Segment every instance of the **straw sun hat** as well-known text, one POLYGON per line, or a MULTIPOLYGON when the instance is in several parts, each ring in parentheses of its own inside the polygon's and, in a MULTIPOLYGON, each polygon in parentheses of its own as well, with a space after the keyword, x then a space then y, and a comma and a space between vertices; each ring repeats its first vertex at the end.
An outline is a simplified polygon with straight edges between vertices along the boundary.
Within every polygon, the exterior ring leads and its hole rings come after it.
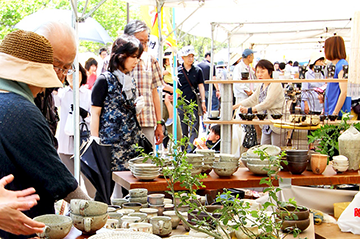
POLYGON ((44 37, 33 32, 18 30, 7 34, 0 45, 0 78, 21 82, 31 85, 44 88, 62 87, 62 84, 58 78, 53 68, 53 50, 49 41, 44 37))

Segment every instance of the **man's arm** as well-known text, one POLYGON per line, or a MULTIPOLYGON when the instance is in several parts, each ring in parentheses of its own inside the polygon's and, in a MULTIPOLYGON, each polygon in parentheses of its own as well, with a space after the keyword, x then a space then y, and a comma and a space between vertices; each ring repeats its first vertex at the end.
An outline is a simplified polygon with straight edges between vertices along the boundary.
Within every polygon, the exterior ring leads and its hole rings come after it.
POLYGON ((155 109, 155 113, 157 124, 156 123, 155 134, 154 132, 156 141, 155 144, 157 145, 161 144, 163 140, 163 133, 161 124, 159 123, 157 123, 161 121, 161 107, 160 98, 156 87, 152 91, 154 107, 155 109))

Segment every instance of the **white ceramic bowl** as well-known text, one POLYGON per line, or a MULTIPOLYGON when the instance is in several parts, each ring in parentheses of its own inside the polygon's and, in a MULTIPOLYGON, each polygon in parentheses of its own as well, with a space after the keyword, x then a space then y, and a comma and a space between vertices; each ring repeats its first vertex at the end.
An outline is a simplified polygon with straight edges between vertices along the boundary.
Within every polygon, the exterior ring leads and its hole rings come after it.
POLYGON ((220 177, 225 177, 233 175, 237 170, 238 168, 237 166, 235 167, 223 167, 219 168, 213 167, 214 172, 220 177))
POLYGON ((238 157, 234 157, 236 156, 232 154, 221 154, 219 155, 220 159, 219 161, 222 162, 231 162, 238 161, 238 157))
MULTIPOLYGON (((260 175, 267 175, 267 170, 263 169, 269 167, 269 165, 263 164, 253 164, 249 162, 247 164, 247 168, 252 172, 255 174, 260 175)), ((271 168, 272 170, 276 170, 277 169, 276 166, 272 166, 271 168)))

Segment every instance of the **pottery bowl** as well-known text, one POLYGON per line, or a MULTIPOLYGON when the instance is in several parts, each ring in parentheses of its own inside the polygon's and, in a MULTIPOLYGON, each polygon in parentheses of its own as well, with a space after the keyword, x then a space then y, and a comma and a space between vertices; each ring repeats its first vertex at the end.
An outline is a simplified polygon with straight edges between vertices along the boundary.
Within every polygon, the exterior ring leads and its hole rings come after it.
POLYGON ((343 172, 347 171, 347 170, 349 167, 349 165, 344 166, 332 165, 332 166, 335 171, 340 173, 343 172))
POLYGON ((150 219, 150 223, 152 224, 153 232, 153 233, 162 237, 164 237, 170 235, 172 231, 172 226, 171 217, 163 216, 158 216, 150 219))
POLYGON ((247 167, 247 163, 249 162, 249 158, 245 157, 241 157, 241 162, 245 165, 243 166, 247 167))
POLYGON ((288 162, 304 162, 308 160, 308 155, 304 154, 306 155, 287 155, 286 157, 288 162))
POLYGON ((152 234, 153 233, 152 228, 152 224, 148 223, 130 223, 129 226, 130 231, 132 231, 148 233, 152 234))
POLYGON ((216 174, 220 177, 225 177, 233 175, 237 170, 238 168, 237 166, 235 167, 229 167, 227 168, 223 167, 219 168, 213 167, 214 170, 216 174))
POLYGON ((295 206, 289 205, 284 208, 280 209, 278 207, 277 212, 277 216, 282 219, 287 220, 304 220, 309 218, 310 213, 309 209, 305 207, 299 206, 297 208, 293 207, 295 206))
POLYGON ((292 230, 290 229, 298 228, 302 231, 303 231, 308 228, 308 227, 310 224, 310 218, 306 218, 308 219, 300 220, 284 220, 282 224, 282 228, 281 229, 286 232, 287 231, 292 230))
POLYGON ((170 211, 174 210, 174 206, 175 208, 174 204, 170 203, 172 204, 164 204, 164 211, 170 211))
POLYGON ((149 207, 152 208, 156 209, 158 210, 157 214, 158 216, 162 216, 163 214, 165 205, 164 204, 162 205, 157 205, 149 204, 149 207))
POLYGON ((293 174, 300 174, 305 171, 306 167, 307 167, 308 161, 300 162, 295 162, 289 161, 288 166, 289 171, 293 174))
POLYGON ((164 204, 172 204, 173 202, 173 200, 169 198, 164 198, 164 204))
POLYGON ((123 206, 122 205, 123 203, 127 203, 128 201, 127 199, 123 198, 113 198, 111 201, 113 205, 123 206))
POLYGON ((257 113, 256 116, 259 120, 264 120, 266 118, 267 114, 263 113, 257 113))
POLYGON ((153 205, 162 205, 164 204, 164 200, 165 196, 164 194, 151 194, 149 195, 148 196, 148 202, 153 205))
POLYGON ((109 219, 114 219, 118 220, 119 224, 120 222, 120 221, 123 216, 123 214, 115 212, 109 212, 108 215, 109 219))
POLYGON ((137 202, 143 204, 147 203, 147 196, 143 196, 145 197, 133 197, 135 198, 131 197, 129 198, 129 202, 137 202))
POLYGON ((201 154, 205 157, 214 157, 215 155, 215 150, 207 149, 196 149, 196 154, 201 154))
POLYGON ((129 213, 128 216, 135 217, 139 217, 141 218, 140 222, 143 222, 147 220, 147 214, 145 213, 139 212, 135 212, 133 213, 129 213))
POLYGON ((242 120, 246 120, 246 114, 240 113, 239 114, 239 115, 242 120))
POLYGON ((70 209, 71 213, 84 216, 91 216, 102 215, 106 213, 108 208, 107 204, 102 202, 94 201, 79 199, 72 199, 70 202, 70 209))
POLYGON ((333 163, 342 164, 348 164, 349 162, 348 163, 348 158, 346 156, 342 155, 336 155, 338 156, 333 156, 333 163))
POLYGON ((69 217, 61 215, 51 214, 46 214, 34 218, 35 221, 41 222, 45 224, 46 225, 44 231, 41 233, 37 233, 37 235, 41 238, 48 238, 61 239, 65 237, 70 231, 72 226, 72 219, 69 217))
POLYGON ((147 220, 149 221, 150 218, 156 216, 158 216, 158 212, 159 210, 155 208, 143 208, 139 210, 141 211, 139 212, 146 213, 147 215, 147 220))
POLYGON ((211 110, 210 112, 210 116, 213 117, 218 117, 219 115, 219 110, 211 110))
POLYGON ((331 121, 335 121, 338 117, 338 115, 328 115, 328 117, 330 120, 331 121))
POLYGON ((281 119, 282 118, 282 114, 273 114, 270 116, 274 119, 281 119))
POLYGON ((90 234, 94 233, 105 225, 108 218, 108 214, 106 213, 102 215, 94 216, 87 216, 89 217, 74 214, 70 212, 70 216, 73 222, 74 227, 86 234, 90 234))
POLYGON ((179 224, 180 220, 181 219, 177 216, 175 211, 165 211, 163 212, 164 216, 167 216, 171 218, 172 228, 172 229, 176 229, 179 224))
POLYGON ((142 197, 146 197, 148 193, 148 190, 145 188, 137 188, 135 189, 130 189, 129 192, 131 198, 142 197))
POLYGON ((128 215, 129 213, 133 213, 136 211, 133 209, 128 209, 130 208, 126 209, 120 209, 115 212, 123 215, 128 215))
POLYGON ((251 163, 252 164, 257 164, 266 165, 270 164, 270 161, 267 159, 262 160, 259 158, 248 158, 247 160, 247 164, 251 163))
POLYGON ((194 163, 202 163, 202 162, 204 155, 197 153, 198 154, 192 153, 188 153, 187 155, 186 153, 187 160, 188 162, 193 164, 194 163))
POLYGON ((246 115, 246 120, 250 121, 254 119, 256 115, 254 114, 249 113, 247 114, 246 115))
POLYGON ((238 165, 238 161, 233 161, 231 162, 213 162, 213 167, 218 167, 216 168, 223 167, 237 167, 238 165))
POLYGON ((221 162, 238 162, 238 157, 234 157, 236 156, 232 154, 221 154, 223 153, 219 154, 220 159, 218 160, 221 162))
POLYGON ((285 152, 287 156, 292 155, 306 155, 308 154, 308 150, 286 150, 285 152))
POLYGON ((124 209, 132 209, 136 211, 134 212, 140 212, 138 211, 142 208, 142 204, 140 203, 135 203, 131 202, 133 203, 124 203, 123 206, 124 209))
POLYGON ((324 115, 320 115, 320 121, 322 122, 326 120, 326 116, 324 115))
MULTIPOLYGON (((265 169, 269 168, 269 165, 267 164, 253 164, 249 162, 247 165, 247 168, 253 173, 257 175, 267 175, 268 171, 265 169)), ((275 170, 278 168, 275 166, 271 166, 272 171, 273 170, 275 170)))

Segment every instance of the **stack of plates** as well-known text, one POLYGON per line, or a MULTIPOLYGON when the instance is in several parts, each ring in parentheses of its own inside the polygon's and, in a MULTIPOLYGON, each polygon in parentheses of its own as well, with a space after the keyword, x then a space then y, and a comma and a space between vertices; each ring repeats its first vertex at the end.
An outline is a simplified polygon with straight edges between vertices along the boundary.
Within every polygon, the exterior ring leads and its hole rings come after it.
POLYGON ((131 167, 131 169, 130 169, 132 173, 137 179, 144 180, 152 180, 156 178, 160 175, 159 170, 160 172, 160 167, 156 166, 158 165, 147 163, 134 163, 131 167))

